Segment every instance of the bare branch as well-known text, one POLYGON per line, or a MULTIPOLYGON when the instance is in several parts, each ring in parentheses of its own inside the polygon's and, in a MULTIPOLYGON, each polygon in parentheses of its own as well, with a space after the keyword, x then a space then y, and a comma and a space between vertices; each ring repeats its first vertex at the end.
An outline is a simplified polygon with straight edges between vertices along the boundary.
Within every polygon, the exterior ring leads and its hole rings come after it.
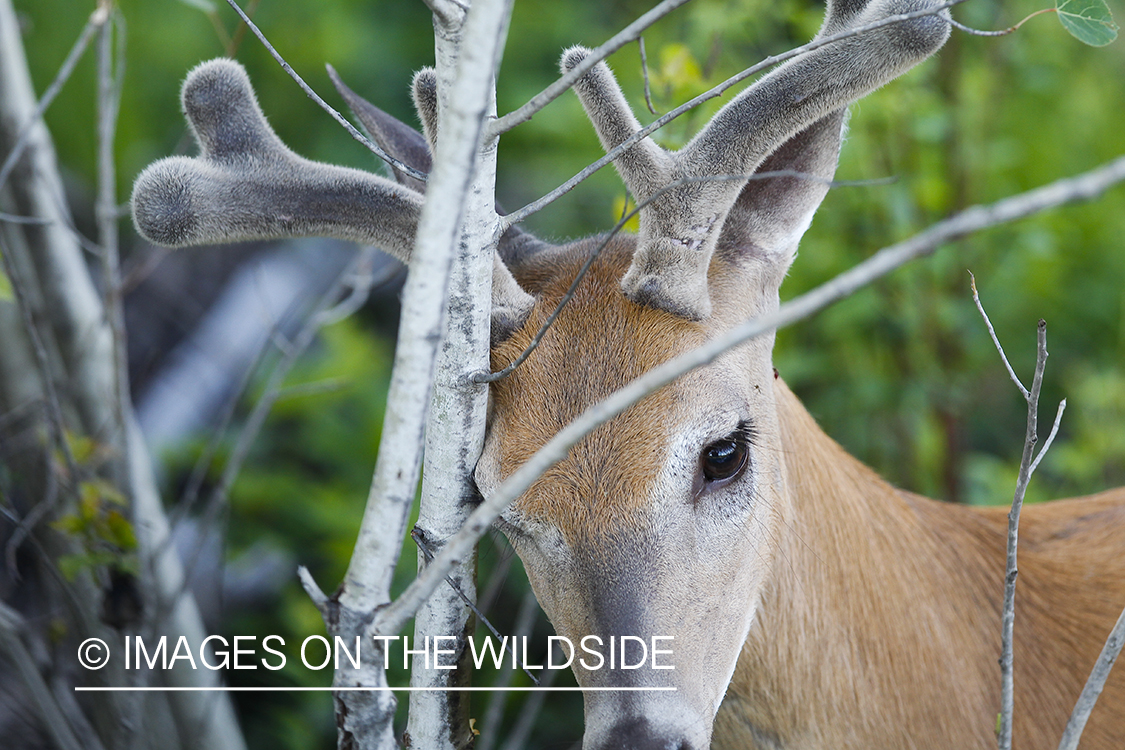
POLYGON ((521 495, 544 471, 564 457, 569 450, 585 434, 618 415, 649 394, 695 368, 708 363, 732 347, 802 319, 847 296, 915 258, 932 254, 941 244, 993 226, 1015 220, 1065 203, 1091 199, 1125 178, 1125 156, 1076 177, 1065 178, 1033 190, 1010 197, 990 205, 972 207, 904 241, 880 250, 874 256, 805 294, 786 303, 770 315, 746 321, 722 335, 649 371, 593 406, 562 430, 515 472, 470 517, 467 523, 430 565, 394 602, 379 612, 374 626, 381 632, 395 632, 440 583, 445 574, 471 551, 477 540, 513 500, 521 495))
MULTIPOLYGON (((478 619, 500 642, 503 638, 487 616, 478 608, 474 602, 448 574, 445 579, 450 588, 470 609, 478 619)), ((411 537, 423 554, 428 565, 435 555, 427 543, 425 531, 416 526, 411 533, 411 537)), ((539 685, 541 681, 526 667, 521 664, 522 669, 535 685, 539 685)), ((501 660, 507 651, 507 641, 504 641, 499 655, 501 660)))
POLYGON ((652 98, 651 89, 644 38, 643 36, 638 38, 638 42, 644 87, 644 96, 647 108, 651 114, 658 116, 659 112, 655 109, 652 98))
POLYGON ((1026 400, 1031 396, 1014 371, 997 337, 993 326, 980 301, 975 282, 975 277, 970 271, 971 288, 974 302, 977 308, 984 320, 990 336, 1011 379, 1026 400))
MULTIPOLYGON (((469 381, 470 373, 489 366, 491 303, 494 291, 489 283, 508 274, 499 263, 500 277, 494 274, 499 222, 495 209, 496 141, 481 135, 495 114, 495 79, 509 25, 513 0, 474 0, 472 8, 436 33, 434 81, 438 115, 436 130, 432 118, 424 116, 430 136, 439 133, 433 186, 427 192, 427 208, 445 205, 461 214, 442 217, 456 222, 446 240, 453 244, 445 314, 427 419, 424 465, 417 524, 427 532, 426 542, 434 552, 459 530, 474 506, 465 500, 475 495, 470 481, 484 442, 489 388, 469 381), (435 191, 450 136, 457 151, 444 163, 444 191, 435 191)), ((470 556, 445 576, 454 589, 436 592, 415 614, 415 640, 438 635, 454 635, 451 647, 458 655, 455 670, 430 670, 424 657, 415 656, 410 686, 427 690, 412 696, 406 731, 414 744, 434 750, 463 750, 471 745, 469 695, 452 689, 471 685, 470 643, 476 595, 476 557, 470 556)), ((426 85, 416 78, 415 103, 424 102, 426 85)), ((419 228, 420 243, 426 230, 419 228)))
POLYGON ((1109 636, 1087 681, 1064 730, 1059 746, 1059 750, 1076 750, 1087 720, 1095 705, 1113 666, 1125 643, 1125 610, 1123 610, 1109 636))
POLYGON ((950 18, 949 23, 955 28, 971 35, 987 37, 994 37, 1005 36, 1013 33, 1032 18, 1047 13, 1057 12, 1057 8, 1045 8, 1034 12, 1025 17, 1014 25, 1005 29, 995 30, 982 30, 971 28, 950 18))
POLYGON ((1034 459, 1028 473, 1033 475, 1042 459, 1053 443, 1058 431, 1067 403, 1067 399, 1062 399, 1058 406, 1055 419, 1048 437, 1034 459))
POLYGON ((653 8, 610 39, 589 53, 584 60, 522 106, 517 110, 501 117, 491 123, 487 131, 487 137, 491 139, 531 119, 533 115, 567 91, 595 65, 626 45, 640 37, 644 30, 673 10, 689 1, 687 0, 665 0, 653 8))
POLYGON ((32 225, 44 225, 50 222, 49 220, 36 217, 21 216, 0 212, 0 222, 5 222, 17 224, 32 225))
POLYGON ((80 741, 62 709, 56 701, 20 636, 24 623, 18 612, 0 601, 0 652, 6 653, 11 662, 16 668, 22 682, 29 692, 29 696, 38 710, 42 721, 41 726, 51 739, 54 745, 61 750, 89 750, 101 747, 95 735, 88 735, 85 742, 80 741))
MULTIPOLYGON (((501 750, 524 750, 532 730, 542 708, 546 693, 542 691, 538 691, 531 694, 524 702, 519 716, 504 744, 501 746, 501 750)), ((542 681, 542 686, 546 688, 551 686, 557 678, 562 670, 558 669, 547 669, 542 681)), ((561 648, 557 642, 552 642, 552 648, 561 648)))
MULTIPOLYGON (((487 312, 487 305, 473 295, 447 294, 447 290, 460 292, 466 274, 485 281, 475 287, 487 293, 494 249, 461 242, 469 222, 488 224, 484 237, 497 237, 498 220, 492 207, 490 179, 496 143, 481 137, 487 117, 494 111, 492 92, 495 69, 510 7, 506 0, 477 0, 465 18, 464 43, 454 59, 438 48, 439 70, 456 71, 442 110, 442 144, 436 155, 419 221, 404 296, 399 338, 378 459, 358 538, 328 629, 333 632, 362 635, 393 635, 402 630, 381 631, 372 623, 372 615, 390 599, 390 585, 421 467, 424 426, 427 414, 439 409, 437 399, 431 405, 430 388, 440 349, 445 357, 446 317, 459 323, 460 303, 487 312), (452 270, 455 256, 460 267, 455 279, 452 270), (489 200, 483 206, 476 200, 484 194, 489 200), (484 276, 475 275, 477 266, 484 270, 484 276)), ((393 740, 394 697, 340 693, 336 697, 340 742, 370 748, 393 740)), ((461 695, 446 694, 449 699, 412 701, 409 731, 425 747, 448 747, 460 731, 458 718, 467 716, 468 705, 461 695), (443 726, 418 726, 415 716, 417 705, 427 705, 429 715, 443 726)), ((383 670, 371 666, 354 670, 342 664, 333 678, 336 685, 385 685, 383 670)), ((484 407, 487 390, 478 384, 465 388, 469 373, 446 366, 446 382, 434 384, 434 393, 460 388, 484 407)), ((430 495, 447 503, 463 494, 464 476, 426 475, 430 495), (440 478, 449 492, 435 495, 435 478, 440 478)), ((449 531, 435 529, 439 546, 449 531)), ((487 325, 483 353, 487 358, 487 325)), ((415 669, 412 682, 422 675, 415 669)), ((439 580, 451 573, 447 567, 439 580)))
POLYGON ((4 185, 29 142, 33 132, 33 127, 40 119, 71 75, 78 61, 88 46, 95 32, 107 19, 107 15, 99 7, 93 13, 66 57, 54 79, 40 99, 32 115, 24 125, 16 142, 0 168, 0 186, 4 185))
POLYGON ((0 235, 0 262, 9 281, 35 356, 47 407, 46 411, 54 445, 62 452, 70 477, 75 481, 79 475, 77 464, 69 443, 66 439, 65 423, 57 390, 54 383, 50 362, 39 327, 36 322, 25 290, 24 283, 20 276, 2 235, 0 235))
MULTIPOLYGON (((977 294, 974 281, 972 285, 974 300, 992 335, 997 348, 1012 378, 1020 388, 1027 404, 1027 417, 1025 441, 1011 509, 1008 515, 1007 553, 1004 598, 1002 613, 1002 647, 1000 663, 1002 676, 1001 701, 998 734, 998 750, 1011 750, 1014 698, 1013 665, 1013 643, 1015 586, 1018 575, 1017 557, 1019 520, 1026 491, 1034 466, 1032 462, 1037 441, 1037 416, 1039 399, 1048 352, 1046 346, 1046 322, 1040 319, 1037 328, 1037 359, 1030 393, 1022 388, 1003 352, 977 294)), ((1055 425, 1056 429, 1066 402, 1060 405, 1055 425)))
MULTIPOLYGON (((114 390, 111 397, 111 408, 114 418, 111 434, 106 437, 112 446, 123 455, 129 454, 126 414, 131 408, 126 337, 119 268, 119 242, 114 143, 116 134, 124 69, 124 20, 109 2, 101 2, 99 8, 108 14, 106 22, 100 25, 97 49, 97 195, 95 209, 103 286, 103 305, 111 337, 111 364, 114 390), (115 50, 114 43, 115 26, 117 31, 117 45, 115 50)), ((118 486, 130 500, 132 494, 129 482, 119 477, 118 486)))
MULTIPOLYGON (((481 722, 481 736, 475 750, 492 750, 495 745, 499 734, 507 693, 503 691, 497 691, 492 694, 481 722)), ((529 588, 522 598, 513 629, 513 643, 521 638, 526 638, 530 635, 536 616, 540 610, 533 592, 529 588)), ((505 663, 492 687, 501 688, 510 686, 514 670, 510 663, 505 663)))
MULTIPOLYGON (((228 44, 226 48, 228 57, 234 58, 244 38, 247 27, 246 23, 240 20, 235 32, 231 36, 228 44)), ((249 0, 245 12, 248 17, 252 17, 257 10, 260 0, 249 0)), ((216 19, 215 23, 218 25, 216 12, 216 19)))
POLYGON ((318 585, 310 572, 304 565, 298 566, 298 577, 302 586, 314 604, 323 616, 327 616, 327 608, 329 604, 329 599, 318 585))

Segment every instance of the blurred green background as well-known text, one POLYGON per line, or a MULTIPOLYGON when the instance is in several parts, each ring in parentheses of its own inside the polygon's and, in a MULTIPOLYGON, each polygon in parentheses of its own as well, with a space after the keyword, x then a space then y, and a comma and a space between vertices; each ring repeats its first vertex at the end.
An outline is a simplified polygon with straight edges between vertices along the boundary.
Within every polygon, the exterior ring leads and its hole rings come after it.
MULTIPOLYGON (((779 333, 775 365, 830 435, 893 482, 917 492, 965 503, 1009 502, 1023 439, 1025 408, 994 350, 970 298, 969 269, 1013 364, 1027 382, 1034 364, 1036 320, 1048 320, 1049 358, 1041 419, 1048 424, 1059 398, 1070 399, 1059 438, 1028 492, 1032 502, 1125 484, 1125 190, 1119 187, 1102 199, 975 235, 910 265, 813 319, 779 333)), ((894 184, 834 189, 812 225, 782 294, 787 299, 956 211, 1092 168, 1125 152, 1125 43, 1093 50, 1070 38, 1049 14, 1007 37, 979 38, 956 32, 937 58, 855 106, 838 176, 849 181, 896 177, 894 184)), ((233 555, 264 538, 292 550, 327 590, 340 581, 353 542, 374 461, 392 346, 363 315, 332 327, 290 379, 290 384, 335 380, 339 387, 281 400, 232 493, 227 551, 233 555)), ((408 122, 414 122, 408 91, 411 72, 433 61, 431 20, 420 0, 260 0, 254 17, 282 54, 330 102, 343 109, 323 70, 331 62, 353 89, 408 122)), ((120 0, 128 31, 124 98, 117 144, 121 201, 139 170, 161 156, 191 149, 178 108, 178 85, 192 65, 225 53, 238 33, 233 12, 218 0, 120 0)), ((663 112, 765 56, 807 41, 819 27, 823 6, 804 0, 696 0, 645 34, 655 108, 663 112)), ((511 110, 556 78, 558 53, 572 44, 596 45, 648 8, 649 3, 579 0, 571 3, 517 2, 499 82, 499 110, 511 110)), ((503 205, 515 208, 547 191, 601 154, 575 98, 569 94, 501 140, 499 192, 503 205)), ((249 70, 263 108, 283 140, 304 156, 369 169, 375 160, 301 93, 248 33, 235 52, 249 70)), ((244 696, 239 702, 251 747, 328 748, 335 742, 330 702, 325 695, 244 696)), ((94 162, 94 61, 89 53, 46 116, 64 169, 74 184, 92 193, 94 162)), ((46 88, 93 7, 92 1, 16 0, 37 92, 46 88)), ((625 194, 614 172, 605 170, 529 222, 530 229, 554 240, 611 227, 625 194)), ((291 643, 323 627, 295 580, 274 607, 230 614, 228 633, 281 633, 291 643)), ((570 747, 581 734, 580 699, 549 698, 528 747, 570 747)), ((1004 28, 1043 6, 1033 1, 971 0, 953 11, 959 20, 977 28, 1004 28)), ((632 44, 610 60, 643 122, 645 113, 638 49, 632 44)), ((527 583, 516 562, 494 608, 501 633, 508 633, 527 583)), ((671 125, 659 138, 670 147, 684 142, 725 98, 671 125)), ((174 498, 202 442, 168 458, 166 497, 174 498)), ((481 545, 482 584, 512 556, 501 538, 481 545)), ((329 676, 289 671, 252 676, 269 684, 326 684, 329 676)), ((534 640, 543 644, 549 628, 541 620, 534 640)), ((403 581, 415 556, 404 554, 403 581)))

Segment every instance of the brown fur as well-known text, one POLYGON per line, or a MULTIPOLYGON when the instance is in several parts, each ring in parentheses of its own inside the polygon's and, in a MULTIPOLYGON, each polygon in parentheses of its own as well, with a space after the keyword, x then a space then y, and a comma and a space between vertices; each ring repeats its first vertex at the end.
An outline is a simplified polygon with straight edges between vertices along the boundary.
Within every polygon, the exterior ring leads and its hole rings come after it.
MULTIPOLYGON (((991 746, 999 703, 1000 612, 1005 564, 1006 509, 972 508, 937 502, 893 488, 827 438, 782 381, 757 374, 733 386, 773 392, 782 465, 773 550, 754 551, 768 570, 758 611, 714 726, 714 748, 982 748, 991 746)), ((1020 750, 1054 747, 1103 641, 1125 602, 1125 488, 1100 495, 1025 508, 1022 520, 1016 625, 1014 742, 1020 750)), ((493 439, 499 447, 500 476, 507 476, 584 408, 656 365, 751 312, 736 298, 706 323, 694 323, 632 303, 621 294, 618 282, 631 254, 629 238, 611 244, 533 357, 494 387, 493 439)), ((695 373, 657 393, 587 437, 517 502, 512 512, 556 527, 571 549, 596 558, 599 540, 653 530, 659 523, 645 507, 671 428, 691 410, 692 395, 714 385, 695 373)), ((517 272, 521 285, 537 294, 537 304, 528 325, 493 352, 493 368, 503 367, 521 351, 561 297, 590 246, 586 242, 541 257, 517 272)), ((562 569, 528 567, 537 593, 561 633, 589 626, 589 600, 571 596, 575 583, 562 569)), ((1112 675, 1083 737, 1083 748, 1107 750, 1125 745, 1125 671, 1112 675)), ((775 283, 750 266, 712 273, 712 289, 775 283)), ((770 433, 769 413, 758 424, 770 433)))
MULTIPOLYGON (((606 289, 616 290, 619 279, 631 256, 632 244, 629 237, 604 250, 605 260, 596 263, 531 358, 493 387, 494 403, 520 405, 494 424, 502 429, 501 475, 508 476, 591 403, 595 403, 669 357, 668 340, 677 341, 676 351, 703 343, 702 326, 632 302, 619 293, 606 295, 606 289)), ((613 527, 633 509, 628 501, 642 502, 648 496, 652 466, 660 457, 651 453, 664 447, 666 416, 680 409, 674 388, 665 388, 642 401, 627 413, 594 431, 573 448, 569 457, 545 473, 519 502, 520 511, 553 519, 571 542, 613 527), (622 454, 622 446, 633 446, 621 461, 606 462, 604 456, 622 454), (575 497, 588 499, 588 503, 573 503, 575 497)), ((588 244, 552 259, 552 276, 527 273, 519 281, 538 296, 528 324, 491 353, 493 370, 502 369, 524 350, 565 293, 584 258, 588 244)))
MULTIPOLYGON (((793 394, 778 380, 778 406, 792 501, 775 571, 716 724, 714 747, 754 748, 753 736, 778 738, 780 746, 817 747, 991 747, 999 699, 1000 614, 1003 588, 1007 523, 1005 508, 972 508, 937 502, 895 489, 850 456, 821 431, 793 394)), ((1088 674, 1125 601, 1125 488, 1098 495, 1025 508, 1022 515, 1015 635, 1015 748, 1054 748, 1088 674)), ((1125 743, 1125 672, 1113 672, 1083 736, 1082 748, 1121 748, 1125 743)))

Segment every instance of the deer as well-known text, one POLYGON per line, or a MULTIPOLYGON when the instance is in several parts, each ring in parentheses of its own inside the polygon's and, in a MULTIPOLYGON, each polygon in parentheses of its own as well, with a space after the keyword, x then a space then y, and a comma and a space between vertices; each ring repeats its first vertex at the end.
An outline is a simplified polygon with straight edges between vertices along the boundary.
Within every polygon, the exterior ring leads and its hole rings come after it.
MULTIPOLYGON (((581 688, 674 688, 584 691, 586 750, 738 748, 983 748, 993 743, 999 702, 999 630, 1007 525, 1005 509, 944 504, 892 486, 826 436, 772 365, 773 334, 752 339, 652 394, 581 440, 503 513, 496 523, 521 558, 538 601, 561 637, 670 636, 672 669, 604 670, 573 664, 581 688)), ((487 438, 474 477, 484 498, 586 407, 655 366, 746 320, 778 309, 779 288, 836 169, 851 104, 936 53, 949 35, 948 15, 932 0, 829 0, 819 39, 912 10, 934 10, 826 45, 783 64, 732 98, 684 148, 670 153, 645 136, 613 162, 641 209, 639 231, 554 245, 513 227, 499 240, 493 277, 492 366, 499 371, 524 351, 598 243, 606 245, 536 350, 517 369, 491 385, 487 438)), ((137 179, 132 201, 136 229, 155 244, 175 247, 277 237, 325 235, 374 244, 408 264, 426 185, 398 166, 394 178, 308 161, 289 150, 270 129, 240 64, 219 59, 191 71, 182 90, 183 107, 202 154, 156 161, 137 179)), ((1025 508, 1014 646, 1017 683, 1014 734, 1017 748, 1053 747, 1125 598, 1125 489, 1025 508)), ((337 81, 338 89, 370 135, 403 164, 425 173, 438 140, 436 77, 428 68, 415 75, 413 93, 423 134, 386 114, 337 81)), ((599 61, 573 86, 604 148, 613 149, 641 128, 607 64, 599 61)), ((1083 736, 1085 748, 1120 748, 1125 741, 1125 674, 1112 674, 1083 736)), ((562 54, 561 69, 573 70, 590 52, 576 47, 562 54)))

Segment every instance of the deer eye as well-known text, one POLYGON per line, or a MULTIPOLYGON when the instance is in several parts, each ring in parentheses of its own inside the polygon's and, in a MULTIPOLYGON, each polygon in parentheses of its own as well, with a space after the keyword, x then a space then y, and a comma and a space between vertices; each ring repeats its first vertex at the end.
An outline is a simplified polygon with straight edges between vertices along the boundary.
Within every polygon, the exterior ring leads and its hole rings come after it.
POLYGON ((703 478, 708 482, 718 482, 735 478, 743 472, 749 462, 750 431, 746 426, 740 425, 739 429, 730 435, 705 447, 701 453, 700 462, 703 478))

